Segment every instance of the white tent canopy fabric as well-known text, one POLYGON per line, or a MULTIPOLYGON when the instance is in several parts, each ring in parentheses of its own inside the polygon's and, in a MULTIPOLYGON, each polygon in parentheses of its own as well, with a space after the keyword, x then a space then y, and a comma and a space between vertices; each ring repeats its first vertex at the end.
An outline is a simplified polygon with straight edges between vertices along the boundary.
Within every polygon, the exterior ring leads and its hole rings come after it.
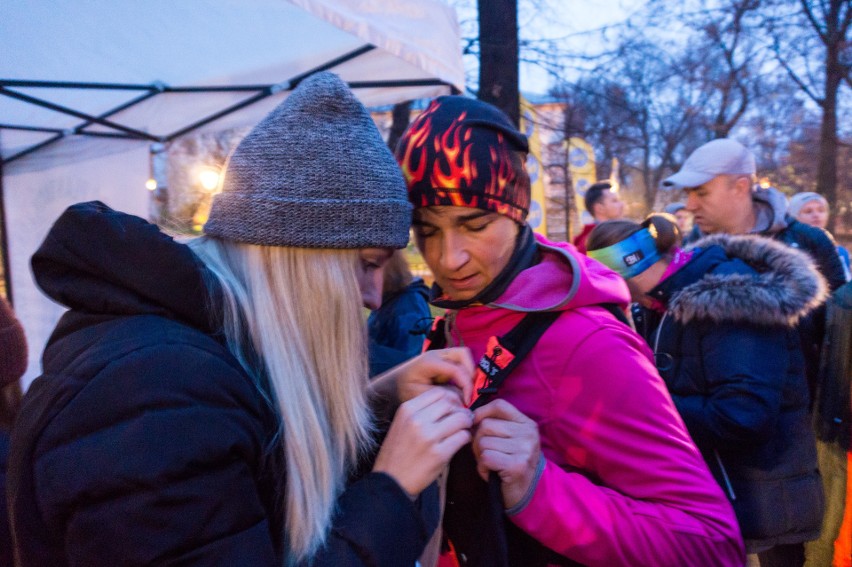
POLYGON ((365 105, 376 106, 463 90, 464 77, 455 12, 438 0, 148 0, 139 3, 126 0, 4 0, 0 5, 0 156, 2 163, 0 194, 6 235, 8 279, 17 313, 24 325, 30 346, 30 364, 25 383, 39 373, 41 349, 63 309, 40 294, 32 279, 28 261, 54 220, 70 203, 97 198, 116 208, 147 217, 149 196, 144 183, 150 175, 150 145, 168 142, 187 134, 251 125, 262 119, 306 75, 321 69, 331 70, 348 82, 365 105))

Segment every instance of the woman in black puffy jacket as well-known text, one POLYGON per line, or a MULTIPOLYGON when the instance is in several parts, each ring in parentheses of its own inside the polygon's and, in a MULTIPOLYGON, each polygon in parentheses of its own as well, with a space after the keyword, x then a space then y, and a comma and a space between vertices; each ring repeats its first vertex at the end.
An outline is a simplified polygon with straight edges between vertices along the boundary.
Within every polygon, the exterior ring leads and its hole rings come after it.
POLYGON ((826 284, 806 255, 763 237, 719 235, 703 238, 685 251, 677 247, 677 228, 668 215, 653 215, 640 225, 632 221, 610 221, 600 224, 589 237, 589 255, 623 275, 639 308, 634 311, 634 322, 653 350, 657 366, 689 431, 719 483, 726 490, 735 510, 749 553, 759 553, 762 564, 783 564, 792 556, 801 556, 801 542, 818 537, 822 513, 822 493, 816 465, 815 443, 808 410, 808 392, 795 323, 826 299, 826 284))
POLYGON ((436 479, 457 449, 470 441, 471 414, 462 403, 461 390, 469 394, 473 367, 468 351, 459 348, 422 356, 368 383, 367 346, 361 306, 379 306, 382 270, 393 249, 406 245, 411 212, 402 175, 366 110, 337 76, 321 72, 303 80, 291 95, 244 139, 231 156, 202 237, 180 243, 142 219, 93 201, 72 206, 57 220, 31 262, 37 283, 48 296, 68 307, 49 340, 43 355, 43 373, 27 391, 13 432, 9 471, 10 508, 18 566, 244 565, 265 566, 414 565, 439 521, 436 479), (391 422, 381 446, 376 439, 385 422, 391 422), (460 387, 435 387, 449 381, 460 387))

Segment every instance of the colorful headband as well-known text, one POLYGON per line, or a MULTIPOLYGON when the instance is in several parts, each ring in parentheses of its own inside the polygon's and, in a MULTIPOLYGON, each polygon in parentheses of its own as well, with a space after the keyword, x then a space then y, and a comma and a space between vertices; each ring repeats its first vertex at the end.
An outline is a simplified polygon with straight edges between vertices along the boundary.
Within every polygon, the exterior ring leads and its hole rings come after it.
POLYGON ((660 259, 661 255, 657 249, 655 241, 648 228, 643 228, 621 241, 608 247, 587 252, 588 256, 598 261, 618 273, 626 279, 639 275, 660 259))

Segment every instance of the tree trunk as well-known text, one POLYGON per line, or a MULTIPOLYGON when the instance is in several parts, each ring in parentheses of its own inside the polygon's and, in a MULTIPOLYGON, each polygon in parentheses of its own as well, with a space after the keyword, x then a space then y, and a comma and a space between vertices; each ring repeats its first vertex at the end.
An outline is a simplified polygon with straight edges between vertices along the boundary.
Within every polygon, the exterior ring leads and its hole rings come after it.
POLYGON ((499 108, 506 113, 516 126, 519 125, 520 112, 519 93, 519 64, 517 10, 517 0, 477 0, 479 25, 480 62, 478 98, 499 108))
MULTIPOLYGON (((824 98, 822 102, 822 118, 820 136, 816 191, 825 197, 828 203, 830 212, 837 212, 837 102, 838 92, 843 76, 843 69, 839 56, 840 41, 839 32, 839 8, 840 0, 833 0, 831 12, 827 19, 827 30, 825 74, 824 98)), ((833 232, 835 226, 836 214, 830 214, 829 219, 828 231, 833 232)))
POLYGON ((387 144, 391 151, 394 152, 400 139, 410 123, 410 113, 412 105, 412 101, 407 101, 395 104, 392 110, 392 122, 389 133, 387 144))

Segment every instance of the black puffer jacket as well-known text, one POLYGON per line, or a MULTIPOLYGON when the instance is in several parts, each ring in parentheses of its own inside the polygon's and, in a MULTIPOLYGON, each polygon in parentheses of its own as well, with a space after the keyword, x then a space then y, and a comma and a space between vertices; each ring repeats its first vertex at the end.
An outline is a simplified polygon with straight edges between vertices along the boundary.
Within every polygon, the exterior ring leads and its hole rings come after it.
POLYGON ((802 542, 818 537, 822 513, 822 490, 816 464, 815 442, 808 411, 808 393, 801 350, 795 327, 800 319, 825 300, 827 286, 808 258, 766 238, 719 235, 700 240, 690 261, 649 293, 668 307, 659 326, 646 338, 655 352, 658 368, 688 429, 718 481, 731 498, 747 547, 802 542))
MULTIPOLYGON (((9 474, 10 507, 21 566, 104 565, 282 565, 285 552, 273 481, 282 471, 267 454, 277 421, 260 390, 228 352, 209 320, 202 264, 192 252, 140 218, 118 213, 97 202, 73 206, 59 218, 31 263, 38 282, 48 295, 72 309, 61 319, 43 355, 44 372, 27 393, 13 435, 9 474)), ((315 565, 412 565, 437 523, 437 513, 422 513, 389 476, 373 473, 350 485, 341 498, 327 547, 318 554, 315 565)))

